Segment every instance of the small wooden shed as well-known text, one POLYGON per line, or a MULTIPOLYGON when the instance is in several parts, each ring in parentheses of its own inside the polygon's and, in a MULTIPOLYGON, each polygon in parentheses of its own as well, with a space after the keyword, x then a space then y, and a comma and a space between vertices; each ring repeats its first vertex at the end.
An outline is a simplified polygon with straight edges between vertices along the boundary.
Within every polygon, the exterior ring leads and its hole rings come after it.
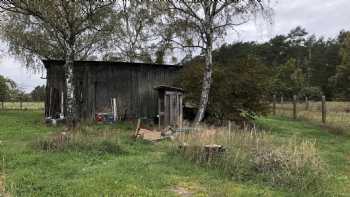
POLYGON ((166 127, 169 126, 176 128, 182 128, 183 122, 183 93, 184 93, 183 89, 175 87, 163 85, 162 85, 155 88, 158 92, 158 104, 159 124, 159 128, 161 129, 166 127))

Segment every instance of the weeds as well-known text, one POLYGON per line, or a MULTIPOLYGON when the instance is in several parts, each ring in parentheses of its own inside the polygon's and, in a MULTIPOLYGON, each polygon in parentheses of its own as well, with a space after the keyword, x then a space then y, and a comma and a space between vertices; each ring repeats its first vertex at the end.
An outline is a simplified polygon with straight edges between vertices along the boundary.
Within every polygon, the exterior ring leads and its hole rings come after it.
POLYGON ((227 129, 221 128, 202 128, 200 132, 188 134, 179 138, 180 144, 187 146, 179 151, 185 158, 202 165, 219 170, 223 174, 236 180, 245 181, 259 181, 272 186, 284 187, 289 190, 300 192, 310 191, 322 194, 325 190, 328 178, 325 165, 322 161, 317 150, 315 141, 305 140, 299 140, 294 137, 283 141, 265 132, 253 130, 235 128, 230 133, 227 129), (216 153, 212 158, 208 158, 208 153, 204 146, 210 144, 222 144, 225 150, 223 153, 216 153))
POLYGON ((98 130, 96 131, 89 126, 85 126, 77 130, 65 132, 56 133, 43 139, 37 140, 33 145, 34 148, 41 150, 50 152, 61 151, 89 152, 104 154, 115 154, 124 153, 120 145, 118 135, 112 130, 98 130))

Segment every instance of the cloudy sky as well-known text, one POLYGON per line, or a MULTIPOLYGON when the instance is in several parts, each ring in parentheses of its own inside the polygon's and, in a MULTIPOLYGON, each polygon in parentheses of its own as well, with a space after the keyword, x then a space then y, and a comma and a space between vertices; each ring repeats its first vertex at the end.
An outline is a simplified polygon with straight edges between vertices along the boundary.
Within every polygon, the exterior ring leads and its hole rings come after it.
MULTIPOLYGON (((244 41, 265 41, 278 34, 286 34, 293 28, 297 26, 303 26, 311 34, 316 34, 317 36, 334 37, 342 30, 350 30, 350 11, 350 0, 331 0, 327 1, 323 0, 272 0, 272 5, 274 9, 273 25, 268 25, 260 21, 254 21, 238 28, 239 34, 235 33, 230 34, 225 42, 244 41)), ((0 62, 0 74, 10 78, 17 82, 21 88, 28 92, 30 92, 34 87, 45 83, 45 80, 39 78, 42 74, 36 74, 25 69, 20 61, 13 57, 6 54, 6 45, 0 42, 0 47, 2 55, 0 62)))

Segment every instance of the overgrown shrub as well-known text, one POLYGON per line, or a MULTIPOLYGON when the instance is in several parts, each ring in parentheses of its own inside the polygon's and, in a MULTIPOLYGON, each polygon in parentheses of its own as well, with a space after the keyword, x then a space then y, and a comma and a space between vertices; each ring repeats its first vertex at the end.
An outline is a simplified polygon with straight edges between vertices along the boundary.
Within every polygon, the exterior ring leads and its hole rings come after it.
POLYGON ((42 150, 51 152, 64 151, 87 152, 91 152, 103 154, 115 154, 122 153, 123 151, 120 145, 118 137, 114 131, 106 130, 95 130, 90 127, 83 127, 79 129, 74 131, 56 133, 46 138, 37 140, 33 145, 35 149, 36 148, 42 150))
MULTIPOLYGON (((243 111, 248 112, 252 112, 260 114, 268 111, 267 95, 269 95, 270 79, 270 73, 267 66, 263 64, 261 60, 256 56, 252 45, 248 43, 238 43, 234 45, 225 45, 214 52, 213 57, 214 66, 213 67, 213 77, 210 92, 208 106, 205 119, 209 124, 222 124, 224 120, 232 120, 238 122, 242 122, 248 120, 240 113, 243 111)), ((197 107, 200 99, 204 66, 204 58, 199 56, 185 64, 181 74, 177 82, 179 86, 183 87, 186 93, 185 98, 185 102, 197 107)))
POLYGON ((315 141, 305 140, 299 140, 296 138, 291 138, 287 140, 282 140, 264 132, 258 132, 254 130, 241 129, 235 128, 230 132, 226 129, 221 129, 207 128, 180 138, 181 147, 186 146, 178 151, 185 158, 190 160, 198 164, 217 169, 225 175, 237 180, 260 181, 269 185, 278 187, 282 187, 289 190, 301 192, 315 192, 321 195, 326 192, 328 177, 325 164, 323 163, 317 150, 315 141), (216 157, 208 158, 207 150, 203 146, 210 144, 222 144, 225 150, 223 153, 216 153, 216 157))

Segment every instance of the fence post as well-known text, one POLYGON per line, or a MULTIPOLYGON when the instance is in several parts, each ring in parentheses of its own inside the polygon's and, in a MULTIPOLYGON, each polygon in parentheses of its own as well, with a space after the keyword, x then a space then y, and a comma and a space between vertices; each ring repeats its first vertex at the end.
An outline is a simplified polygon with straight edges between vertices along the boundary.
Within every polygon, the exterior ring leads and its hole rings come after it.
POLYGON ((276 95, 273 95, 273 115, 276 115, 276 95))
POLYGON ((229 131, 229 136, 228 137, 230 143, 231 140, 231 121, 230 119, 228 123, 229 131))
POLYGON ((326 123, 326 100, 325 96, 322 96, 322 122, 325 123, 326 123))
POLYGON ((22 111, 23 104, 22 99, 22 97, 20 97, 20 110, 22 111))
POLYGON ((2 100, 1 102, 2 110, 4 110, 4 101, 2 100))
POLYGON ((297 111, 296 106, 297 108, 296 104, 297 106, 297 96, 295 95, 293 95, 293 119, 296 120, 297 118, 297 111))
POLYGON ((113 119, 115 123, 117 120, 117 107, 116 98, 114 98, 112 99, 113 107, 113 119))
POLYGON ((307 95, 305 98, 305 110, 309 110, 309 101, 307 95))

